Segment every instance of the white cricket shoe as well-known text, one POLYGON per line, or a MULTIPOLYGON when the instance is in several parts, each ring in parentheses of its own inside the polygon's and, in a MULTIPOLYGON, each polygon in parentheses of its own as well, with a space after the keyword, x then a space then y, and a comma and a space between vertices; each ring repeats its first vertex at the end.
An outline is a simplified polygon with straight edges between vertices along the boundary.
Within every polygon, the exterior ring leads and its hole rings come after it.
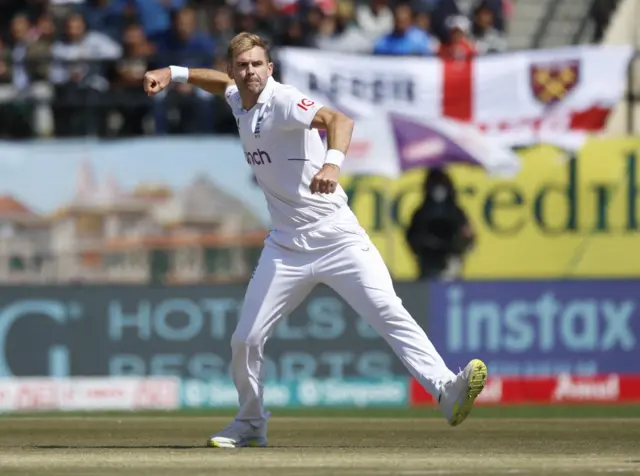
POLYGON ((256 427, 247 422, 236 420, 221 431, 213 435, 208 439, 206 444, 208 447, 227 448, 254 447, 263 447, 267 446, 267 441, 266 437, 267 429, 266 423, 260 427, 256 427))
POLYGON ((474 359, 452 380, 446 383, 443 388, 440 396, 438 406, 451 426, 456 426, 463 422, 469 415, 476 399, 485 387, 487 376, 487 366, 480 360, 474 359))

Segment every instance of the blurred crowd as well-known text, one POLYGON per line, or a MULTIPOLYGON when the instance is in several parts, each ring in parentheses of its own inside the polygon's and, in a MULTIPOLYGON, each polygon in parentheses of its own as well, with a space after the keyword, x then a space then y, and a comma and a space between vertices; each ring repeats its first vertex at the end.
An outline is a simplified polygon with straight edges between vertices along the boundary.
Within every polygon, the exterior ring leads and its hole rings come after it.
POLYGON ((475 55, 501 52, 507 49, 504 34, 511 7, 510 0, 225 0, 0 0, 0 138, 28 138, 38 134, 34 125, 39 98, 45 97, 50 104, 51 134, 58 137, 93 135, 104 137, 126 137, 149 134, 237 133, 227 107, 220 99, 186 85, 180 85, 153 99, 147 97, 142 90, 141 81, 146 70, 171 64, 224 69, 227 43, 238 31, 253 31, 267 38, 277 51, 277 46, 297 46, 334 51, 383 55, 415 55, 462 59, 475 55), (41 84, 49 86, 43 90, 36 88, 41 84))

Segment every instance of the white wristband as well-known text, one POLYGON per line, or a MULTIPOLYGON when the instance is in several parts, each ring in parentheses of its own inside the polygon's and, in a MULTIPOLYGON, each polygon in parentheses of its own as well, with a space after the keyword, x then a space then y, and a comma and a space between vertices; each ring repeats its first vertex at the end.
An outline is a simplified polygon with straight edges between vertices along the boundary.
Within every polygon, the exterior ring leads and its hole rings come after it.
POLYGON ((179 83, 187 83, 189 76, 189 69, 186 67, 175 66, 171 65, 173 66, 169 66, 171 73, 171 81, 179 83))
POLYGON ((339 150, 331 149, 327 151, 325 159, 325 164, 332 164, 338 166, 340 169, 345 159, 345 154, 339 150))

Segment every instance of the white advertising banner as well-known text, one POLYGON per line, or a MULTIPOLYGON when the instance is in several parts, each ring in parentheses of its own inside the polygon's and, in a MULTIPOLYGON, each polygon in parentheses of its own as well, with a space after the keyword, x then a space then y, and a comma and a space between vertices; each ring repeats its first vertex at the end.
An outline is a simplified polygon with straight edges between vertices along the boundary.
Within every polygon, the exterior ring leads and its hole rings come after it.
POLYGON ((0 412, 10 412, 96 410, 131 410, 154 409, 175 409, 179 407, 180 384, 179 379, 169 378, 106 378, 67 378, 63 379, 43 378, 24 378, 0 379, 0 412))

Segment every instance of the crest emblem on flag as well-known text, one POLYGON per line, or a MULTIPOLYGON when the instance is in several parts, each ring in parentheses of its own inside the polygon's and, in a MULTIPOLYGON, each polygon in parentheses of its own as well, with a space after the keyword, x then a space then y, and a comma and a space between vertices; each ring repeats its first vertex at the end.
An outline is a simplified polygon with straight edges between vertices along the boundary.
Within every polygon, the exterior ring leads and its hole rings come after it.
POLYGON ((580 60, 570 60, 561 62, 542 64, 534 64, 530 66, 530 82, 533 95, 541 102, 546 105, 554 104, 564 99, 578 84, 580 80, 580 60))

